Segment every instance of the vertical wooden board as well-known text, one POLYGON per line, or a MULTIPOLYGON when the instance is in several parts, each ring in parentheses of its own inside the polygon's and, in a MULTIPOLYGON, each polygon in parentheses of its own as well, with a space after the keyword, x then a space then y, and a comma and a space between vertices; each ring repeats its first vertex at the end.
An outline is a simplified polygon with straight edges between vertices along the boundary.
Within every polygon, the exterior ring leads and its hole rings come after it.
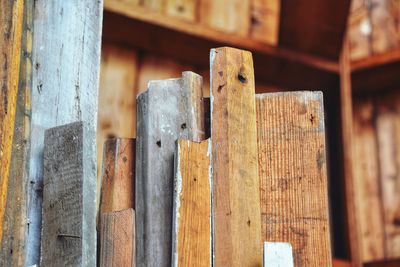
POLYGON ((76 122, 46 130, 44 143, 43 202, 43 212, 41 250, 41 266, 95 266, 96 262, 95 243, 95 230, 93 226, 95 222, 95 193, 93 189, 88 190, 88 185, 94 178, 89 176, 84 166, 90 163, 84 159, 85 154, 84 150, 91 149, 84 145, 84 133, 85 129, 82 122, 76 122))
POLYGON ((330 240, 330 234, 327 187, 326 156, 324 118, 322 92, 286 92, 282 93, 261 94, 256 96, 257 116, 257 132, 260 184, 263 237, 264 241, 275 242, 288 242, 293 245, 295 266, 332 266, 330 240))
POLYGON ((196 21, 197 15, 196 17, 197 7, 200 0, 166 0, 166 14, 170 16, 175 17, 181 18, 190 21, 196 21))
POLYGON ((126 210, 103 213, 101 216, 101 235, 100 267, 123 267, 125 266, 130 267, 135 266, 135 234, 134 213, 133 209, 124 209, 126 210))
POLYGON ((189 266, 206 267, 212 265, 211 219, 211 166, 210 141, 209 139, 200 143, 193 142, 186 140, 179 140, 177 143, 177 149, 175 155, 174 203, 173 204, 173 221, 172 240, 173 244, 172 255, 172 266, 189 266))
POLYGON ((22 38, 23 34, 24 0, 18 0, 16 1, 1 1, 0 6, 0 19, 1 23, 0 28, 1 32, 0 43, 0 60, 1 64, 0 71, 0 158, 0 242, 1 242, 3 234, 4 213, 5 215, 9 176, 14 128, 18 89, 19 78, 20 70, 22 38))
MULTIPOLYGON (((400 197, 399 195, 400 185, 400 108, 399 107, 400 103, 399 95, 392 94, 388 97, 378 100, 376 127, 379 151, 380 175, 380 183, 383 213, 383 224, 384 232, 381 237, 385 242, 384 246, 386 259, 395 259, 400 257, 400 197)), ((374 258, 374 260, 378 260, 382 258, 374 258)))
MULTIPOLYGON (((39 264, 43 176, 43 142, 45 129, 77 121, 83 121, 85 126, 83 141, 85 162, 84 167, 84 175, 89 178, 83 186, 85 191, 95 192, 93 198, 86 201, 95 203, 96 183, 96 135, 99 74, 100 64, 101 31, 102 21, 102 7, 103 1, 88 1, 72 0, 70 1, 36 1, 34 7, 34 29, 32 59, 33 63, 31 128, 31 141, 29 155, 29 169, 26 179, 28 186, 28 195, 27 208, 29 227, 27 233, 25 265, 29 266, 39 264)), ((92 239, 84 250, 90 255, 96 255, 95 219, 87 227, 93 231, 92 239)), ((88 211, 84 216, 95 217, 96 208, 88 211)), ((94 266, 95 262, 88 259, 88 265, 94 266)))
POLYGON ((262 266, 261 222, 257 156, 255 101, 255 91, 252 54, 246 51, 225 47, 211 50, 211 123, 213 174, 214 250, 214 257, 215 266, 262 266))
POLYGON ((292 247, 290 243, 280 242, 264 242, 264 250, 263 267, 279 267, 283 266, 288 267, 294 267, 293 254, 292 247))
POLYGON ((348 21, 348 37, 350 48, 350 56, 351 60, 355 60, 359 59, 364 58, 372 54, 372 49, 370 41, 372 34, 372 25, 370 17, 370 13, 367 7, 362 0, 356 0, 352 1, 351 8, 348 21))
POLYGON ((201 0, 199 8, 200 10, 200 22, 211 28, 229 33, 235 34, 241 36, 248 36, 250 28, 250 0, 221 0, 217 1, 211 0, 201 0))
POLYGON ((102 170, 102 180, 100 204, 100 213, 119 211, 130 208, 134 209, 134 197, 135 189, 134 191, 135 161, 135 139, 117 139, 110 139, 106 141, 104 149, 104 164, 102 170))
POLYGON ((137 90, 138 88, 138 93, 145 91, 148 87, 148 83, 152 80, 158 80, 167 79, 173 77, 179 77, 183 71, 188 70, 192 70, 193 68, 187 65, 180 63, 175 60, 169 58, 165 58, 148 54, 141 55, 138 83, 137 90))
POLYGON ((172 79, 150 82, 147 90, 139 95, 137 99, 137 128, 136 151, 136 178, 135 195, 137 239, 136 240, 137 256, 136 260, 137 266, 169 266, 171 262, 172 207, 173 193, 173 178, 175 143, 178 138, 183 138, 200 142, 204 137, 204 121, 202 91, 202 77, 192 72, 183 72, 181 79, 172 79))
POLYGON ((278 44, 279 23, 280 19, 280 0, 251 0, 251 36, 253 39, 261 41, 274 46, 278 44))
POLYGON ((357 219, 357 225, 361 241, 361 245, 359 249, 363 262, 368 262, 385 258, 385 242, 382 216, 383 216, 381 195, 379 181, 378 143, 374 125, 374 107, 372 101, 357 101, 354 106, 353 133, 353 146, 354 160, 353 165, 354 195, 354 199, 356 206, 355 214, 357 219))
MULTIPOLYGON (((136 136, 136 102, 138 71, 138 58, 135 50, 120 47, 114 44, 104 43, 102 49, 99 94, 98 124, 97 127, 97 160, 98 166, 102 166, 103 156, 103 145, 107 138, 117 137, 124 138, 132 138, 136 136)), ((98 168, 97 174, 98 187, 97 192, 100 193, 101 175, 101 168, 98 168)))

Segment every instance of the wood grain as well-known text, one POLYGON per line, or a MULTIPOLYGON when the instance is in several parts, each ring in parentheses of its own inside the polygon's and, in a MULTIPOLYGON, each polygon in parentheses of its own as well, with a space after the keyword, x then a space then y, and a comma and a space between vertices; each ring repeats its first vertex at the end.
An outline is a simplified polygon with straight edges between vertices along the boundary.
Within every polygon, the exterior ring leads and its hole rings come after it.
POLYGON ((289 92, 256 95, 258 147, 263 240, 271 242, 288 242, 293 246, 295 266, 332 266, 327 183, 325 134, 323 101, 321 92, 289 92))
POLYGON ((211 50, 211 111, 211 126, 213 165, 213 174, 214 246, 214 266, 262 266, 261 224, 257 155, 255 103, 254 96, 255 92, 252 56, 250 52, 225 47, 211 50))
POLYGON ((125 266, 130 267, 135 267, 135 230, 134 217, 135 217, 133 209, 125 209, 125 210, 103 213, 101 216, 101 235, 100 267, 121 267, 125 266))
POLYGON ((204 267, 211 266, 212 262, 211 221, 211 170, 210 139, 199 143, 193 142, 186 140, 179 140, 177 143, 177 150, 175 154, 174 204, 173 207, 173 223, 172 240, 173 244, 172 255, 172 266, 189 266, 204 267))
POLYGON ((102 170, 102 180, 100 204, 99 213, 119 211, 131 208, 134 209, 135 189, 134 190, 135 180, 135 139, 123 139, 117 138, 115 139, 110 139, 106 141, 104 149, 104 164, 102 170))
POLYGON ((4 230, 3 227, 7 196, 12 147, 17 99, 19 79, 20 70, 22 38, 23 34, 24 4, 25 0, 18 0, 16 1, 1 1, 0 6, 0 19, 1 23, 0 28, 2 34, 0 38, 0 49, 1 53, 0 58, 1 63, 0 72, 0 162, 0 242, 1 242, 4 230))
POLYGON ((166 0, 166 14, 173 17, 176 17, 190 21, 196 21, 197 17, 197 10, 200 0, 166 0))
POLYGON ((172 249, 172 214, 174 154, 176 147, 176 139, 183 138, 200 142, 204 137, 204 119, 202 89, 202 77, 192 72, 182 72, 182 78, 156 81, 151 81, 148 86, 148 90, 140 94, 137 99, 137 128, 136 151, 136 175, 135 196, 137 237, 136 241, 137 255, 136 262, 137 266, 170 266, 172 249))
MULTIPOLYGON (((85 148, 83 156, 85 160, 84 169, 85 175, 94 179, 87 179, 83 186, 85 190, 94 194, 91 200, 95 204, 96 188, 96 137, 99 77, 102 18, 103 11, 102 7, 103 1, 88 1, 72 0, 70 1, 36 1, 34 6, 33 41, 32 59, 33 65, 31 99, 32 103, 31 122, 31 141, 29 151, 29 161, 26 182, 28 186, 27 210, 29 226, 27 232, 25 265, 29 266, 39 264, 42 200, 43 174, 43 149, 44 131, 49 128, 77 121, 83 121, 85 127, 83 140, 85 148)), ((92 220, 88 228, 93 230, 93 235, 90 244, 86 250, 87 255, 95 255, 96 242, 95 235, 96 220, 92 220)), ((86 215, 95 217, 96 209, 88 211, 86 215)), ((88 265, 95 266, 95 262, 88 261, 88 265)))
POLYGON ((278 45, 278 39, 280 16, 280 0, 251 0, 251 26, 250 35, 253 39, 261 41, 267 43, 271 45, 278 45))

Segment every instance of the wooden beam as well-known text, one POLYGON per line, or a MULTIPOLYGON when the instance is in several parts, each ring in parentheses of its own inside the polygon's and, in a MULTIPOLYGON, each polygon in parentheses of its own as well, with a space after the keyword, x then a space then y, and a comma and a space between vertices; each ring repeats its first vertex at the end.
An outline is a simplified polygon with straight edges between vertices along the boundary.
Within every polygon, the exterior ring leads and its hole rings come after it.
POLYGON ((95 176, 89 176, 87 170, 92 164, 85 157, 89 148, 84 140, 84 133, 87 129, 81 121, 46 130, 44 143, 43 202, 42 236, 41 241, 41 266, 96 266, 96 231, 95 227, 96 213, 96 194, 93 188, 95 176))
POLYGON ((178 267, 191 266, 206 267, 212 265, 211 214, 211 156, 210 152, 211 146, 209 139, 200 143, 193 142, 186 140, 179 140, 177 143, 177 149, 175 155, 174 204, 173 202, 172 258, 171 266, 178 267))
POLYGON ((17 99, 19 80, 21 56, 22 52, 22 45, 24 11, 24 0, 18 0, 16 1, 1 1, 0 6, 0 20, 1 22, 0 29, 2 33, 0 39, 0 49, 1 53, 0 58, 1 63, 0 72, 0 163, 0 243, 3 235, 4 214, 5 215, 11 157, 17 99))
POLYGON ((260 181, 262 225, 263 240, 271 242, 288 242, 293 245, 295 266, 332 266, 330 235, 326 157, 325 134, 323 101, 321 92, 304 92, 271 93, 256 95, 259 169, 260 181))
POLYGON ((200 142, 204 137, 204 121, 202 91, 202 77, 192 72, 182 72, 182 78, 157 81, 151 81, 148 85, 148 90, 140 94, 137 98, 137 129, 136 152, 136 177, 135 196, 137 240, 136 238, 137 257, 136 262, 137 266, 171 266, 171 246, 172 220, 173 178, 175 143, 178 138, 183 138, 200 142))
POLYGON ((257 155, 255 102, 254 98, 255 92, 252 56, 250 52, 225 47, 212 50, 210 55, 211 65, 211 111, 211 126, 213 165, 213 179, 214 245, 214 260, 215 266, 261 266, 262 260, 261 223, 257 155))
MULTIPOLYGON (((77 121, 83 121, 85 126, 83 142, 85 147, 84 156, 86 162, 84 171, 87 176, 94 178, 89 186, 95 193, 96 187, 96 139, 97 107, 100 60, 101 32, 102 20, 102 1, 85 1, 73 0, 71 1, 36 1, 34 7, 34 23, 33 50, 32 57, 33 61, 31 128, 31 139, 29 155, 29 168, 24 182, 28 184, 27 193, 27 211, 29 224, 24 225, 27 237, 25 245, 26 251, 25 265, 29 266, 39 264, 43 176, 43 149, 44 131, 49 128, 77 121)), ((95 242, 91 243, 90 250, 96 247, 95 242)), ((95 229, 95 220, 92 225, 87 227, 95 229)))
POLYGON ((267 44, 277 46, 278 42, 279 26, 280 19, 279 18, 280 12, 280 8, 281 0, 251 0, 251 28, 250 33, 251 37, 257 40, 265 42, 267 44))
POLYGON ((126 139, 114 138, 106 141, 104 149, 104 162, 102 172, 102 180, 100 204, 99 210, 100 214, 107 212, 119 211, 131 208, 134 209, 135 191, 135 139, 126 139))
POLYGON ((101 239, 100 263, 100 267, 112 267, 135 266, 135 225, 134 223, 135 217, 133 209, 126 209, 121 211, 109 212, 101 214, 101 231, 100 235, 101 239))
POLYGON ((282 266, 289 267, 294 267, 293 254, 293 252, 292 247, 290 243, 280 242, 264 242, 264 249, 263 266, 266 267, 278 267, 282 266))
POLYGON ((333 60, 338 60, 344 38, 350 8, 351 0, 338 1, 332 0, 319 1, 315 0, 302 1, 298 0, 281 0, 281 7, 279 37, 279 46, 285 47, 291 49, 333 60), (324 45, 320 45, 323 39, 324 45))

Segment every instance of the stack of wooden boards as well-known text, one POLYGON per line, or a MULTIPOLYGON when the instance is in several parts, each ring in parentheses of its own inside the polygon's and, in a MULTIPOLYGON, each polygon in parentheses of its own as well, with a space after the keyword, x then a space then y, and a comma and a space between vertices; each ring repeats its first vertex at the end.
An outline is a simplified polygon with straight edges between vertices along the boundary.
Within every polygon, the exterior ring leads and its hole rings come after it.
MULTIPOLYGON (((292 92, 255 95, 252 53, 225 47, 211 50, 211 97, 209 102, 202 96, 202 77, 192 72, 184 72, 181 78, 149 82, 148 89, 137 97, 137 139, 109 139, 105 146, 101 195, 98 221, 100 266, 214 266, 262 266, 263 262, 263 242, 288 242, 293 248, 293 266, 332 266, 330 243, 325 148, 325 136, 322 93, 318 92, 292 92)), ((97 178, 86 175, 90 165, 85 163, 85 144, 82 139, 86 128, 81 122, 47 130, 45 148, 44 199, 42 242, 42 264, 57 260, 57 266, 68 264, 76 266, 96 262, 95 243, 95 185, 91 184, 97 178)), ((279 246, 268 243, 264 262, 272 258, 268 251, 274 252, 279 246)))

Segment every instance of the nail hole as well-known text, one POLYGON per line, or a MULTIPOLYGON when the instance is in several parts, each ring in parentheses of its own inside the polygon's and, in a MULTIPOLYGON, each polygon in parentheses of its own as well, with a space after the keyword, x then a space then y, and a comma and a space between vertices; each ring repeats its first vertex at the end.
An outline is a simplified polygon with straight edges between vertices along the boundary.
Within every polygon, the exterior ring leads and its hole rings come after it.
POLYGON ((156 146, 161 147, 161 140, 160 140, 155 143, 158 145, 156 146))
POLYGON ((242 83, 247 83, 247 79, 243 73, 239 73, 238 76, 238 80, 242 83))
POLYGON ((186 123, 184 123, 181 125, 181 129, 183 129, 183 130, 187 128, 186 123))

